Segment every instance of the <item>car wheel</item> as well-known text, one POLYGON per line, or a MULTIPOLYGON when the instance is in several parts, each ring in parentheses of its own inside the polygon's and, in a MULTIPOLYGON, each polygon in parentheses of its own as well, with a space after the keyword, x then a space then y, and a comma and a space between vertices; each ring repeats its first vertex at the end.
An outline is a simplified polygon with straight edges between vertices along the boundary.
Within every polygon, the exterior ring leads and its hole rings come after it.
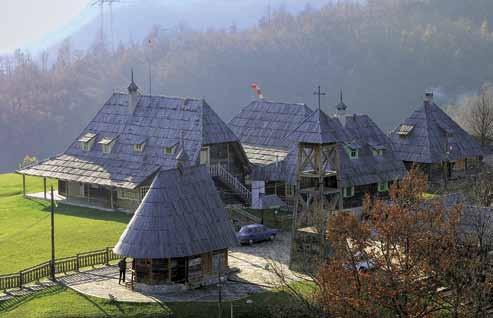
POLYGON ((275 235, 271 235, 270 238, 271 241, 274 241, 275 239, 275 235))
POLYGON ((253 245, 253 240, 251 239, 248 241, 249 245, 253 245))

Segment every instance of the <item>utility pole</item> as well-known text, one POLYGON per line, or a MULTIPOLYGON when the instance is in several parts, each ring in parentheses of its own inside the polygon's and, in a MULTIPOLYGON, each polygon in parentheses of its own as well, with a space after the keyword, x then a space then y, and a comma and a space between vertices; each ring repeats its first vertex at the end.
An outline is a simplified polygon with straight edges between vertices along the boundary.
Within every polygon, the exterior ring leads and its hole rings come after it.
POLYGON ((56 281, 55 274, 55 242, 54 221, 54 214, 55 208, 54 195, 53 184, 51 187, 51 268, 50 266, 51 271, 51 275, 52 281, 56 281))

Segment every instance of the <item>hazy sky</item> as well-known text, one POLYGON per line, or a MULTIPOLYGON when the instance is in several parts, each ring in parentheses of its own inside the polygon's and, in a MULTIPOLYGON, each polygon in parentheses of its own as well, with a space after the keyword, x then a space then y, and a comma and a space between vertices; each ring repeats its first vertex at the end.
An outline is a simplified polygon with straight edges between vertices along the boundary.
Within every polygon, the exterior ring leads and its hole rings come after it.
POLYGON ((58 31, 64 26, 78 17, 82 10, 86 8, 91 1, 89 0, 0 0, 2 7, 0 11, 0 52, 10 52, 19 47, 26 47, 40 41, 49 34, 58 31))

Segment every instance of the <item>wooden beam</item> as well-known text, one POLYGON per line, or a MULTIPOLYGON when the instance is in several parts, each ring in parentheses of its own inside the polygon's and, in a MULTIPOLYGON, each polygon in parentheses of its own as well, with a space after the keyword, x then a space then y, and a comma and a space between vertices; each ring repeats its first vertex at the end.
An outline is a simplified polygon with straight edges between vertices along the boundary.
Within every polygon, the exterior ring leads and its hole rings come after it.
POLYGON ((47 192, 46 181, 46 177, 43 178, 44 194, 44 198, 46 201, 47 197, 47 192))

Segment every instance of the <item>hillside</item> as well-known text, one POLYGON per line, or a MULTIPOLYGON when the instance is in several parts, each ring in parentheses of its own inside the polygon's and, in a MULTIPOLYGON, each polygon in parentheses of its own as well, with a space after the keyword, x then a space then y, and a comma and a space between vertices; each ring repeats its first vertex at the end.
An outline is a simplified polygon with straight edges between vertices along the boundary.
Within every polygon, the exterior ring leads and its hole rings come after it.
POLYGON ((113 53, 106 47, 94 45, 89 50, 76 50, 74 41, 65 41, 60 48, 52 66, 22 52, 0 60, 0 127, 0 144, 3 150, 0 156, 0 171, 12 170, 27 153, 42 159, 63 151, 115 89, 123 92, 128 85, 130 69, 134 67, 137 83, 143 92, 148 93, 148 64, 152 66, 152 94, 204 97, 226 121, 253 98, 249 85, 253 82, 260 84, 267 98, 296 102, 305 102, 314 108, 316 99, 312 92, 319 84, 329 94, 323 101, 325 111, 332 113, 341 87, 350 111, 368 113, 385 131, 395 126, 420 103, 424 90, 433 88, 440 103, 452 101, 459 95, 475 90, 484 82, 492 80, 493 37, 489 27, 493 4, 485 1, 439 0, 429 2, 404 0, 383 1, 369 1, 369 5, 357 4, 333 4, 318 8, 307 8, 294 15, 283 9, 273 10, 270 16, 261 18, 254 26, 200 31, 182 27, 166 32, 154 30, 132 44, 120 44, 113 53), (148 45, 149 38, 153 44, 152 50, 148 45))

